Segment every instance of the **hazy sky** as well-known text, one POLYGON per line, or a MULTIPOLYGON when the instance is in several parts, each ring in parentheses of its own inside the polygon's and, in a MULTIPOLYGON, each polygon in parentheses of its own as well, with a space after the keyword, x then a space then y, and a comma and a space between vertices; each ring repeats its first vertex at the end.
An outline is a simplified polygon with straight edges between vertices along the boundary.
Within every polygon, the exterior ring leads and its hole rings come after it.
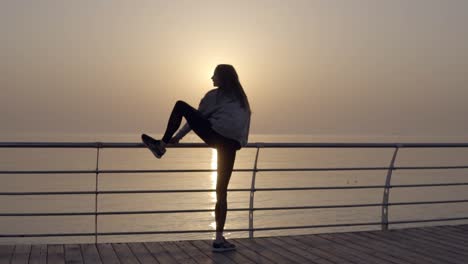
POLYGON ((0 140, 16 134, 73 134, 82 133, 99 135, 149 132, 162 134, 174 102, 180 98, 197 107, 202 96, 213 87, 210 78, 215 65, 227 62, 235 66, 251 103, 253 112, 251 130, 255 134, 372 135, 431 136, 443 138, 468 136, 468 0, 349 0, 335 1, 331 0, 199 1, 150 1, 84 0, 76 1, 28 0, 0 0, 0 140))

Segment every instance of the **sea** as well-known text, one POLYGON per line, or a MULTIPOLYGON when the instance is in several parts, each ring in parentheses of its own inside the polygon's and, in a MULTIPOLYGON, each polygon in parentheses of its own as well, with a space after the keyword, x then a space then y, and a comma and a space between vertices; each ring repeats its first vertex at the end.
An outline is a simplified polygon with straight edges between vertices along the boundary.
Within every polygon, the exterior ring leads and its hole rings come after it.
MULTIPOLYGON (((51 192, 96 191, 96 182, 99 191, 132 190, 167 190, 216 189, 216 172, 150 173, 17 174, 0 174, 0 192, 51 192)), ((368 167, 389 167, 394 148, 264 148, 259 151, 257 168, 262 169, 368 167)), ((179 169, 183 170, 216 169, 216 150, 209 148, 169 148, 162 159, 157 159, 145 148, 100 149, 99 158, 99 170, 160 170, 179 169)), ((362 207, 266 210, 253 211, 253 228, 337 225, 344 224, 381 222, 382 208, 378 206, 362 207)), ((282 188, 385 185, 388 170, 356 170, 352 171, 268 171, 256 173, 255 188, 282 188)), ((214 212, 205 212, 99 215, 97 219, 98 233, 194 230, 215 230, 214 212)), ((254 208, 317 206, 383 203, 384 188, 364 188, 360 189, 342 189, 259 191, 254 194, 254 208)), ((27 170, 94 170, 96 166, 96 149, 22 148, 0 148, 0 171, 27 170)), ((98 212, 128 211, 213 209, 217 198, 214 192, 170 193, 98 194, 97 207, 98 212)), ((95 212, 97 197, 93 194, 76 195, 0 195, 0 213, 44 213, 95 212)), ((96 229, 95 215, 70 215, 66 216, 0 216, 0 234, 27 234, 94 233, 96 229)), ((274 135, 251 135, 248 142, 315 143, 398 143, 412 142, 439 143, 468 142, 468 138, 456 137, 445 138, 386 136, 274 135)), ((468 148, 404 148, 399 150, 394 166, 468 166, 468 148)), ((468 217, 468 202, 389 206, 388 220, 393 222, 468 217)), ((429 201, 468 200, 468 185, 451 186, 413 187, 390 188, 389 199, 390 203, 429 201)), ((391 185, 455 183, 468 183, 468 169, 393 170, 391 185)), ((22 135, 1 138, 0 142, 139 142, 139 134, 115 135, 47 135, 33 137, 22 135)), ((215 232, 195 232, 191 233, 124 235, 104 235, 97 238, 97 243, 212 239, 215 232)), ((373 230, 381 230, 381 225, 350 226, 254 231, 254 237, 373 230)), ((70 236, 42 237, 0 237, 0 243, 95 243, 95 236, 70 236)), ((228 211, 225 229, 249 229, 249 211, 228 211)), ((234 169, 253 169, 257 149, 244 148, 237 153, 234 169)), ((228 209, 249 208, 250 191, 231 191, 228 195, 228 209)), ((249 189, 252 183, 253 172, 233 172, 228 189, 249 189)), ((467 220, 390 224, 389 229, 448 224, 468 224, 467 220)), ((249 237, 248 231, 227 231, 224 235, 228 238, 249 237)), ((182 142, 201 142, 191 132, 182 142)))

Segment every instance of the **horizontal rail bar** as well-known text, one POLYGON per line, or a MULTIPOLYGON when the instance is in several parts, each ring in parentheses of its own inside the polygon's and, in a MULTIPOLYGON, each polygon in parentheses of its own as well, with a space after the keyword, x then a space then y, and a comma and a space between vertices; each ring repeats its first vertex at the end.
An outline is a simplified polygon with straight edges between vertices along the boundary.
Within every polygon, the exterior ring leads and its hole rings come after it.
MULTIPOLYGON (((414 148, 468 148, 468 143, 464 142, 458 143, 381 143, 296 143, 282 142, 268 143, 257 142, 248 144, 244 147, 251 148, 333 148, 414 148)), ((105 142, 0 142, 0 148, 146 148, 142 143, 105 142)), ((168 144, 167 148, 208 148, 209 146, 204 143, 180 143, 176 144, 168 144)))
POLYGON ((468 183, 464 182, 459 182, 461 183, 444 183, 426 184, 417 184, 399 185, 392 185, 389 187, 394 188, 398 188, 417 187, 431 187, 450 186, 461 186, 468 185, 468 183))
MULTIPOLYGON (((215 189, 188 189, 184 190, 126 190, 104 191, 81 191, 59 192, 0 192, 0 195, 10 195, 14 196, 33 195, 84 195, 107 194, 134 194, 157 193, 187 193, 210 192, 215 192, 215 189)), ((248 192, 252 189, 230 189, 227 191, 234 192, 248 192)))
MULTIPOLYGON (((369 223, 341 224, 327 225, 301 226, 278 227, 260 228, 255 228, 251 229, 247 228, 243 229, 225 229, 225 232, 238 232, 259 231, 278 230, 315 228, 324 227, 352 226, 367 225, 377 225, 381 222, 371 222, 369 223)), ((97 233, 98 236, 127 235, 142 235, 165 234, 175 234, 198 233, 212 233, 217 231, 215 230, 173 230, 169 231, 151 231, 129 232, 113 232, 97 233)), ((31 237, 64 236, 92 236, 97 235, 94 233, 56 233, 52 234, 0 234, 0 237, 31 237)))
POLYGON ((466 165, 458 165, 454 166, 417 166, 399 167, 394 167, 394 170, 426 170, 445 169, 468 169, 468 166, 466 165))
MULTIPOLYGON (((319 225, 289 226, 266 227, 262 228, 255 228, 251 229, 247 228, 241 229, 226 229, 225 232, 237 232, 260 231, 286 230, 297 229, 310 229, 315 228, 338 227, 364 226, 377 225, 381 225, 381 222, 364 222, 362 223, 331 224, 319 225)), ((142 235, 165 234, 173 234, 196 233, 212 233, 217 231, 215 230, 168 230, 164 231, 152 231, 130 232, 107 232, 97 233, 98 236, 134 235, 142 235)), ((0 234, 0 237, 46 237, 69 236, 95 236, 95 233, 58 233, 48 234, 44 233, 42 234, 0 234)), ((456 218, 444 218, 434 219, 412 220, 404 220, 387 222, 390 224, 419 223, 424 222, 457 221, 462 220, 468 220, 468 217, 458 217, 456 218)))
POLYGON ((430 204, 434 204, 453 203, 464 203, 468 202, 468 200, 464 199, 460 200, 451 200, 433 201, 426 201, 408 202, 394 202, 388 203, 389 206, 393 206, 408 205, 417 205, 430 204))
POLYGON ((11 174, 15 175, 20 174, 96 174, 96 170, 20 170, 17 171, 13 170, 9 170, 7 171, 0 171, 0 174, 11 174))
POLYGON ((31 237, 62 237, 81 236, 95 236, 95 235, 94 231, 93 233, 53 233, 49 234, 45 233, 29 234, 0 234, 0 238, 12 238, 31 237))
MULTIPOLYGON (((174 170, 6 170, 0 171, 0 174, 97 174, 95 173, 104 174, 138 173, 199 173, 216 172, 216 169, 176 169, 174 170)), ((386 170, 391 169, 388 167, 345 167, 341 168, 270 168, 248 169, 233 169, 233 172, 286 172, 309 171, 347 171, 380 170, 386 170)), ((424 170, 447 169, 468 169, 468 165, 458 165, 454 166, 427 166, 395 167, 392 170, 424 170)))
MULTIPOLYGON (((97 212, 99 213, 91 212, 83 212, 61 213, 0 213, 0 216, 69 216, 73 215, 74 216, 79 215, 83 216, 92 215, 114 215, 147 214, 160 214, 183 213, 191 213, 210 212, 214 212, 214 209, 188 209, 186 210, 161 210, 139 211, 117 211, 97 212)), ((381 206, 381 204, 359 204, 355 205, 340 205, 318 206, 309 206, 287 207, 267 207, 253 208, 252 211, 280 210, 291 210, 314 209, 332 208, 355 207, 362 207, 381 206)), ((228 211, 250 211, 250 208, 229 208, 228 211)))
MULTIPOLYGON (((0 196, 3 195, 19 196, 28 195, 84 195, 107 194, 137 194, 160 193, 190 193, 211 192, 215 192, 217 189, 178 189, 174 190, 126 190, 94 191, 90 191, 48 192, 0 192, 0 196)), ((387 187, 383 185, 366 185, 362 186, 327 186, 305 187, 294 187, 272 188, 257 188, 253 189, 245 188, 228 189, 229 192, 272 191, 294 191, 317 190, 331 190, 354 189, 377 189, 387 187)), ((428 187, 462 186, 468 185, 465 181, 460 183, 447 183, 425 184, 392 185, 389 188, 428 187)))
MULTIPOLYGON (((29 170, 8 170, 0 171, 0 174, 97 174, 95 173, 104 174, 110 174, 133 173, 199 173, 216 172, 216 169, 178 169, 173 170, 96 170, 29 170)), ((278 168, 250 169, 233 169, 233 172, 266 172, 309 171, 337 171, 370 170, 387 170, 387 167, 351 167, 349 168, 278 168)))
MULTIPOLYGON (((0 213, 0 216, 74 216, 109 215, 120 215, 143 214, 161 214, 184 213, 214 212, 214 209, 188 209, 186 210, 159 210, 137 211, 121 211, 91 212, 76 212, 54 213, 0 213)), ((264 207, 252 208, 252 211, 263 211, 286 210, 298 210, 321 209, 342 208, 373 207, 386 205, 391 206, 419 205, 432 204, 461 203, 468 203, 468 200, 445 200, 443 201, 428 201, 406 202, 399 202, 383 204, 381 203, 359 204, 330 205, 314 206, 305 206, 283 207, 264 207)), ((250 211, 250 208, 231 208, 227 211, 250 211)))
MULTIPOLYGON (((0 213, 0 216, 13 217, 30 217, 49 216, 53 217, 58 216, 94 216, 97 214, 94 212, 65 212, 63 213, 0 213)), ((98 215, 100 214, 99 212, 98 215)))
POLYGON ((19 196, 38 195, 94 195, 97 193, 94 191, 71 191, 69 192, 0 192, 0 195, 11 196, 19 196))
POLYGON ((396 224, 415 223, 431 222, 450 221, 455 221, 464 220, 468 220, 468 217, 459 217, 455 218, 445 218, 433 219, 415 220, 409 220, 393 221, 387 222, 390 224, 396 224))

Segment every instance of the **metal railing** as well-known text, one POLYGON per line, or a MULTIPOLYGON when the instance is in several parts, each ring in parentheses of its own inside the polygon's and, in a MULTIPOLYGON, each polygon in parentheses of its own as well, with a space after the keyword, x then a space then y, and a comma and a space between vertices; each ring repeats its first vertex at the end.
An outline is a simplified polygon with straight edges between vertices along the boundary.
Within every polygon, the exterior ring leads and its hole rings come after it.
MULTIPOLYGON (((254 231, 261 231, 301 229, 332 227, 365 226, 380 225, 382 230, 387 230, 389 224, 396 224, 468 220, 468 216, 462 217, 427 219, 412 219, 397 221, 388 221, 388 206, 461 203, 467 203, 467 200, 420 201, 414 202, 389 202, 390 189, 395 188, 449 186, 457 186, 468 185, 468 182, 423 184, 407 184, 391 185, 392 173, 396 170, 415 170, 422 169, 426 170, 443 169, 468 169, 468 165, 454 166, 395 166, 398 150, 404 148, 468 148, 468 143, 250 143, 245 147, 257 149, 253 169, 236 169, 232 171, 243 172, 252 172, 251 188, 229 189, 229 192, 249 192, 249 208, 228 209, 231 211, 249 211, 249 227, 242 229, 226 229, 230 232, 249 232, 249 237, 254 237, 254 231), (260 150, 265 148, 389 148, 394 150, 389 167, 296 168, 257 168, 260 150), (270 188, 256 188, 256 172, 324 171, 365 171, 367 170, 382 170, 387 171, 385 185, 341 186, 270 188), (370 222, 335 224, 267 227, 254 227, 254 211, 261 211, 343 208, 353 208, 356 207, 381 207, 381 222, 370 222), (279 207, 254 207, 255 192, 290 191, 319 190, 342 190, 345 189, 383 189, 383 196, 382 203, 299 206, 279 207)), ((185 189, 163 190, 115 190, 105 191, 99 190, 99 175, 105 173, 152 173, 215 172, 215 169, 143 170, 101 170, 99 166, 100 156, 100 150, 106 148, 144 148, 142 143, 113 143, 93 142, 85 143, 63 142, 57 143, 39 142, 7 142, 0 144, 0 148, 89 148, 96 149, 96 166, 94 170, 1 170, 0 174, 95 174, 95 191, 43 192, 0 192, 0 196, 56 195, 95 195, 94 212, 35 213, 0 213, 0 216, 95 216, 94 232, 88 233, 0 234, 0 237, 39 237, 94 236, 96 244, 99 236, 124 235, 171 234, 192 233, 207 233, 212 232, 216 230, 180 230, 129 232, 98 232, 98 217, 104 215, 157 214, 211 212, 215 209, 159 210, 135 211, 98 211, 98 197, 100 194, 177 193, 215 192, 215 189, 185 189)), ((183 143, 167 146, 171 148, 207 148, 208 146, 202 143, 183 143)))

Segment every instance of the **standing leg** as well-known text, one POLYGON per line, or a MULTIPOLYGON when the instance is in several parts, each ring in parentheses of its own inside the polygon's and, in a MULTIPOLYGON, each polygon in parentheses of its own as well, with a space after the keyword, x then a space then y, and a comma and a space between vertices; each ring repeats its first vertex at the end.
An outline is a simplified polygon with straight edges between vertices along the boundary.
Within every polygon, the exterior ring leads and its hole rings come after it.
POLYGON ((218 154, 217 155, 218 159, 217 164, 217 187, 216 185, 217 202, 215 208, 216 232, 216 240, 218 241, 223 240, 223 235, 224 227, 226 219, 227 211, 227 192, 228 186, 232 172, 236 154, 236 149, 230 145, 226 145, 222 144, 217 150, 218 154))

